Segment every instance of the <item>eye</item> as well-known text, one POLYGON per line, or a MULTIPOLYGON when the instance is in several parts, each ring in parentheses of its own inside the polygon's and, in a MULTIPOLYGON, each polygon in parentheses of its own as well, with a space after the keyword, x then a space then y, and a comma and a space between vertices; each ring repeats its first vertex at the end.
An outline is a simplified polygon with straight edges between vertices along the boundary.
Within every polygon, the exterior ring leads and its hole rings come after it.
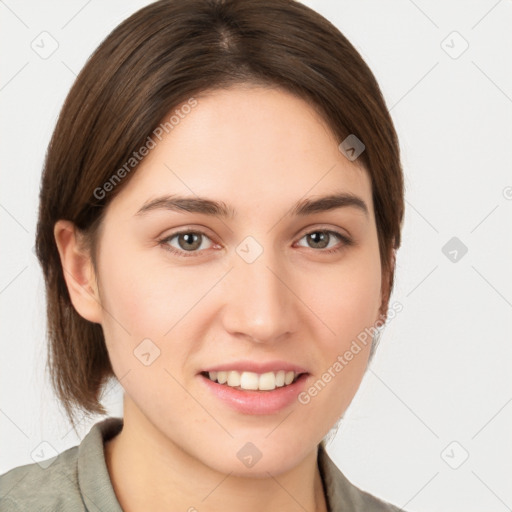
POLYGON ((301 239, 305 239, 311 249, 322 249, 318 252, 332 253, 340 251, 347 246, 352 245, 353 241, 345 235, 336 231, 330 230, 315 230, 304 235, 301 239), (337 240, 342 242, 339 246, 328 245, 332 242, 337 240))
MULTIPOLYGON (((170 235, 159 241, 159 245, 163 246, 168 251, 180 257, 191 257, 200 256, 202 251, 217 245, 202 231, 184 230, 170 235), (212 243, 205 247, 203 243, 208 240, 212 243)), ((341 251, 346 247, 352 245, 353 241, 345 235, 336 231, 318 229, 305 234, 300 240, 305 239, 308 244, 310 249, 318 249, 317 252, 329 254, 341 251), (332 245, 331 242, 336 242, 336 238, 340 243, 332 245)))
POLYGON ((192 231, 182 231, 171 235, 159 241, 161 245, 172 253, 186 257, 193 256, 197 256, 197 254, 200 250, 210 248, 203 245, 204 239, 207 239, 211 241, 207 235, 200 231, 192 231), (173 245, 174 238, 177 245, 173 245))

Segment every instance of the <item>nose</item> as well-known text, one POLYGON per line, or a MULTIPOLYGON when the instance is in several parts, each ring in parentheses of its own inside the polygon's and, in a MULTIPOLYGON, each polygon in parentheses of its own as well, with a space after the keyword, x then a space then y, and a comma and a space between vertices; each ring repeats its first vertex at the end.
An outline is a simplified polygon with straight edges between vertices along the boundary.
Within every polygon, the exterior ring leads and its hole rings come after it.
POLYGON ((293 290, 293 276, 284 263, 269 249, 265 249, 255 261, 249 262, 238 254, 234 254, 234 266, 224 284, 224 304, 222 317, 225 330, 234 336, 258 343, 273 343, 284 339, 297 329, 299 324, 298 309, 299 300, 293 290))

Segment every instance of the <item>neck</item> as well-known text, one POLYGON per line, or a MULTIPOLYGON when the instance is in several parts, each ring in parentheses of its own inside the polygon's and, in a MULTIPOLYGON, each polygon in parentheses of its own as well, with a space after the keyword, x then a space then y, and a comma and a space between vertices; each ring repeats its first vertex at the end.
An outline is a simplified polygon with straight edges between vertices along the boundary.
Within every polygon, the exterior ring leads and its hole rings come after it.
POLYGON ((161 435, 155 435, 154 428, 147 422, 137 422, 137 413, 125 407, 123 429, 117 436, 105 443, 105 459, 115 493, 124 512, 161 511, 179 510, 193 512, 207 510, 211 512, 233 512, 241 510, 245 512, 268 511, 306 511, 326 512, 327 508, 320 474, 317 464, 317 447, 294 468, 278 475, 260 478, 243 477, 220 473, 187 453, 171 441, 161 435))

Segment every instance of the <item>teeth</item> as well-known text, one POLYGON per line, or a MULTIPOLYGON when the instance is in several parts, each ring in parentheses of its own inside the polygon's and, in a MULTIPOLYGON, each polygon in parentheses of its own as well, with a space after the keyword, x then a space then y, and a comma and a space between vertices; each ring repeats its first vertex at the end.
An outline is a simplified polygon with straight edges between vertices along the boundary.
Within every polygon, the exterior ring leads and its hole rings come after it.
MULTIPOLYGON (((260 375, 257 379, 257 389, 262 390, 272 390, 276 388, 276 375, 272 372, 268 372, 260 375)), ((258 374, 252 374, 257 375, 258 374)))
POLYGON ((293 381, 294 377, 294 372, 292 371, 288 372, 286 372, 285 377, 285 382, 284 380, 285 385, 288 385, 293 381))
POLYGON ((261 374, 253 372, 224 371, 212 372, 208 373, 210 380, 233 387, 248 390, 257 390, 266 391, 273 390, 277 387, 282 387, 291 384, 298 374, 293 371, 287 371, 281 370, 276 372, 268 372, 261 374))
POLYGON ((229 371, 228 373, 227 380, 227 384, 232 387, 235 387, 240 386, 241 382, 241 374, 235 371, 229 371))

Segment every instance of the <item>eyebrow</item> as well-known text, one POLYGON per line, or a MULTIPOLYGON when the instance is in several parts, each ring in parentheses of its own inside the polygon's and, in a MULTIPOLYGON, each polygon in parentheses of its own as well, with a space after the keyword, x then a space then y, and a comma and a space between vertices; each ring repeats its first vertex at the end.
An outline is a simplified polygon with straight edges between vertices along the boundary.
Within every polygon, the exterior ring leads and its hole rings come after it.
MULTIPOLYGON (((151 211, 159 210, 182 211, 201 214, 223 218, 233 218, 237 212, 231 207, 224 202, 213 200, 201 197, 189 197, 174 195, 165 195, 146 202, 138 211, 134 216, 141 216, 151 211)), ((307 198, 296 203, 291 209, 289 215, 296 216, 306 216, 316 213, 328 211, 340 208, 352 207, 359 210, 368 216, 369 212, 368 207, 362 198, 350 193, 338 193, 316 198, 307 198)))

